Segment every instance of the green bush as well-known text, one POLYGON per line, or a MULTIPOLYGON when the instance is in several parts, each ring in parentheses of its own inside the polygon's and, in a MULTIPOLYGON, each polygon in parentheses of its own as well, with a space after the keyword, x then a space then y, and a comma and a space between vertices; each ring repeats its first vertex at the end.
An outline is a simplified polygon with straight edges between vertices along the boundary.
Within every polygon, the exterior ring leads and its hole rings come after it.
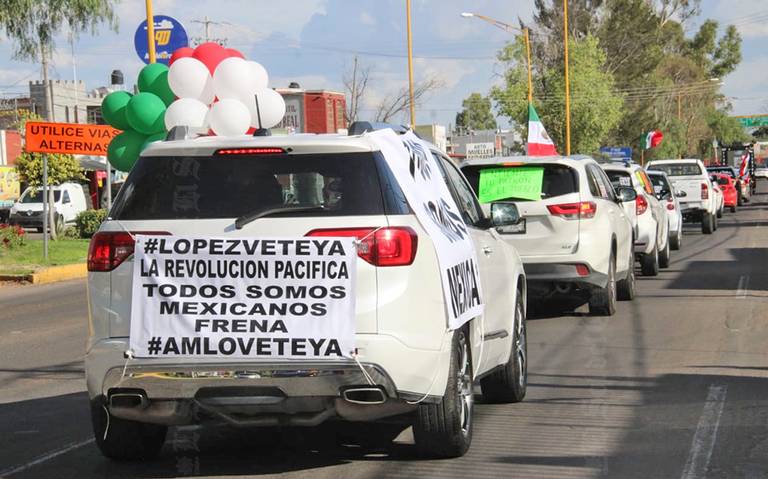
POLYGON ((97 232, 101 224, 105 219, 107 215, 107 209, 99 209, 97 210, 87 210, 78 214, 75 220, 75 224, 80 238, 90 238, 97 232))
POLYGON ((61 239, 80 239, 80 234, 78 229, 72 226, 66 226, 59 233, 61 239))

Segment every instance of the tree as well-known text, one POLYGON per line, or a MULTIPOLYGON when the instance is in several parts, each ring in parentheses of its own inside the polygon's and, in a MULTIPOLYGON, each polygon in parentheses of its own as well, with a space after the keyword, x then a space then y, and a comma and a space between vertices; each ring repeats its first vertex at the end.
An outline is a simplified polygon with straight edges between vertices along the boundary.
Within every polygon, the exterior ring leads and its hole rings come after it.
POLYGON ((346 112, 345 110, 347 124, 350 124, 358 119, 358 114, 368 86, 370 74, 370 67, 366 66, 359 66, 358 57, 354 56, 353 67, 351 71, 345 73, 342 79, 347 99, 348 97, 346 112))
MULTIPOLYGON (((0 23, 9 39, 15 44, 14 57, 25 60, 38 60, 42 63, 43 82, 48 85, 48 62, 55 48, 54 37, 66 25, 75 36, 87 30, 94 32, 100 23, 107 22, 115 29, 113 6, 114 0, 0 0, 0 23)), ((50 95, 47 95, 46 112, 50 116, 52 109, 50 95)))
POLYGON ((757 141, 764 141, 768 140, 768 126, 760 126, 752 132, 752 137, 757 141))
MULTIPOLYGON (((616 128, 621 118, 623 98, 614 91, 614 77, 605 70, 606 57, 596 38, 589 34, 581 40, 573 39, 570 55, 571 87, 571 150, 577 153, 591 153, 597 151, 612 130, 616 128)), ((527 86, 524 79, 526 74, 521 41, 507 46, 501 53, 499 58, 510 66, 505 73, 505 86, 492 88, 491 97, 496 101, 499 112, 520 126, 527 124, 527 86)), ((564 67, 560 64, 546 69, 534 88, 534 101, 540 102, 538 109, 539 116, 559 150, 564 151, 565 127, 564 67)))
POLYGON ((471 93, 462 103, 463 110, 456 115, 456 127, 464 131, 471 130, 496 130, 497 124, 492 109, 490 98, 484 97, 479 93, 471 93))
MULTIPOLYGON (((394 118, 398 114, 408 111, 411 104, 408 86, 403 88, 385 97, 377 106, 374 121, 379 122, 388 122, 394 118)), ((425 80, 414 83, 414 106, 417 106, 424 97, 433 91, 440 88, 444 85, 443 81, 437 78, 429 78, 425 80)))

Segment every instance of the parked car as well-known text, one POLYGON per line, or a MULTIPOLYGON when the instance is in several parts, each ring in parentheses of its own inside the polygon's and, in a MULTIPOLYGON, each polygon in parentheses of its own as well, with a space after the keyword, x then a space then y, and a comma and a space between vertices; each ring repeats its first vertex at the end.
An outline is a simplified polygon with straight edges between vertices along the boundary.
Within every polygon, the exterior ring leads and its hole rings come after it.
POLYGON ((514 206, 497 203, 494 218, 487 217, 460 171, 442 152, 431 150, 442 176, 460 211, 460 221, 474 240, 485 313, 456 330, 447 330, 449 310, 457 305, 446 304, 434 241, 416 217, 373 135, 280 135, 257 137, 200 137, 153 143, 143 151, 89 249, 89 334, 85 364, 96 444, 104 455, 116 459, 140 459, 158 454, 170 425, 218 422, 245 425, 316 425, 329 418, 366 422, 390 417, 412 426, 417 449, 426 455, 443 457, 464 455, 472 441, 474 384, 479 383, 485 400, 493 402, 522 401, 526 390, 526 278, 519 256, 494 230, 520 223, 514 206), (127 359, 132 311, 134 231, 231 238, 350 236, 360 241, 354 281, 357 358, 328 361, 192 359, 127 359))
POLYGON ((635 203, 627 203, 623 205, 632 222, 635 233, 634 250, 640 262, 642 274, 648 276, 654 276, 658 274, 660 268, 667 268, 670 262, 669 221, 665 209, 656 197, 652 184, 645 171, 640 165, 629 162, 612 162, 600 164, 615 187, 627 186, 633 188, 637 194, 635 203))
POLYGON ((740 206, 749 201, 751 197, 750 181, 746 181, 740 177, 738 168, 725 165, 719 165, 715 166, 707 166, 707 171, 711 173, 718 173, 725 174, 731 177, 739 194, 737 198, 737 206, 740 206))
MULTIPOLYGON (((716 209, 716 219, 722 218, 725 206, 724 199, 724 195, 722 190, 716 179, 711 175, 710 175, 709 179, 712 190, 714 194, 716 209)), ((714 225, 715 231, 718 227, 717 220, 714 225)))
MULTIPOLYGON (((57 186, 52 186, 53 200, 52 208, 54 213, 54 224, 58 232, 66 225, 73 224, 77 215, 87 209, 86 197, 82 185, 75 183, 64 183, 57 186)), ((25 228, 34 228, 41 232, 43 231, 43 193, 42 188, 35 188, 30 187, 25 190, 16 203, 10 208, 9 224, 19 225, 25 228)))
POLYGON ((653 185, 654 191, 658 200, 665 206, 669 222, 669 234, 670 248, 673 250, 679 250, 682 245, 682 239, 683 235, 682 231, 683 223, 682 214, 679 203, 678 197, 665 173, 658 171, 648 171, 647 174, 653 185))
POLYGON ((648 163, 645 169, 665 172, 676 191, 685 192, 685 196, 680 198, 680 203, 683 214, 684 221, 691 221, 700 222, 703 234, 711 234, 716 228, 717 217, 716 219, 717 207, 708 174, 702 162, 697 159, 682 159, 678 160, 655 160, 648 163))
MULTIPOLYGON (((630 188, 619 188, 615 191, 595 160, 587 157, 511 157, 462 161, 461 168, 473 188, 482 198, 481 179, 486 172, 502 169, 509 171, 537 170, 541 172, 540 193, 529 198, 511 196, 503 200, 514 202, 525 221, 522 229, 500 229, 501 236, 519 252, 525 265, 531 298, 540 299, 557 293, 568 294, 583 292, 589 296, 589 311, 595 315, 614 315, 617 299, 630 300, 634 297, 635 286, 632 227, 621 205, 633 202, 637 194, 630 188)), ((487 212, 491 205, 484 205, 487 212)))
POLYGON ((722 191, 725 207, 729 208, 732 213, 735 213, 738 205, 738 197, 739 193, 736 188, 734 180, 730 175, 718 173, 711 174, 712 183, 717 183, 722 191))

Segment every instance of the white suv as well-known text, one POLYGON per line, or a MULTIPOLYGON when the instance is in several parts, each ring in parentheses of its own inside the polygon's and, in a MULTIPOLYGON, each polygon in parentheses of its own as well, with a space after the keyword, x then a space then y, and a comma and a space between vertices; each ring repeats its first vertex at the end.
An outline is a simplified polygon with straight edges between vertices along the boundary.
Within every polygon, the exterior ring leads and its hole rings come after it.
POLYGON ((645 169, 661 171, 666 173, 674 188, 683 195, 679 198, 684 220, 700 222, 703 234, 712 234, 716 227, 718 205, 712 187, 709 175, 703 163, 697 159, 681 159, 679 160, 656 160, 648 163, 645 169))
POLYGON ((614 162, 601 165, 615 187, 628 186, 633 188, 638 193, 635 203, 625 203, 624 207, 633 225, 635 236, 635 251, 640 261, 642 274, 648 276, 657 276, 660 268, 665 268, 669 266, 670 259, 669 230, 669 221, 665 209, 656 197, 652 184, 645 171, 639 165, 629 162, 614 162))
MULTIPOLYGON (((484 313, 457 329, 448 328, 448 311, 457 304, 446 304, 434 239, 425 232, 371 133, 351 136, 315 135, 184 139, 154 143, 146 149, 129 175, 100 231, 93 238, 89 253, 89 335, 85 365, 96 442, 104 455, 119 459, 147 458, 159 453, 168 425, 220 422, 248 426, 313 426, 330 419, 368 421, 392 417, 413 428, 416 445, 423 454, 442 457, 466 453, 472 438, 473 385, 478 382, 487 401, 514 402, 524 399, 527 379, 525 277, 519 255, 496 234, 494 227, 517 224, 514 209, 501 204, 495 221, 487 218, 459 170, 441 152, 430 152, 457 206, 446 205, 439 211, 456 217, 458 228, 471 236, 476 250, 484 313), (245 358, 132 358, 128 355, 134 270, 134 233, 200 237, 249 238, 356 237, 359 243, 356 261, 354 330, 357 357, 316 360, 245 358)), ((458 291, 459 299, 473 291, 458 291)))
POLYGON ((616 192, 596 161, 588 157, 517 157, 468 160, 461 164, 462 171, 482 200, 487 195, 484 175, 492 175, 501 170, 509 172, 511 182, 517 172, 536 172, 534 195, 524 198, 510 190, 510 195, 502 199, 515 202, 524 220, 521 227, 498 229, 503 237, 516 248, 522 257, 530 287, 531 297, 546 297, 556 293, 569 294, 581 289, 589 294, 590 313, 597 315, 613 315, 616 307, 616 299, 632 300, 635 286, 632 226, 621 206, 622 202, 634 202, 635 192, 630 188, 623 188, 616 192))

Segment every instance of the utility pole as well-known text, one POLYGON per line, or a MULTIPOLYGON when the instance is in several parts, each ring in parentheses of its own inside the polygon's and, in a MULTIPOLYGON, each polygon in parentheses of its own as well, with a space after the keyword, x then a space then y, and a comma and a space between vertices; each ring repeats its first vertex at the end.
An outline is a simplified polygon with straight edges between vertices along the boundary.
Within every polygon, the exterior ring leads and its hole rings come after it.
POLYGON ((357 91, 356 76, 358 65, 358 57, 356 54, 353 59, 352 87, 351 88, 350 111, 350 115, 349 121, 352 122, 356 120, 357 112, 357 91))
POLYGON ((571 152, 571 142, 570 119, 570 95, 569 74, 569 70, 568 27, 568 0, 563 0, 564 32, 564 40, 565 62, 564 68, 565 92, 565 99, 566 147, 566 156, 570 156, 571 152))
POLYGON ((409 95, 410 119, 411 129, 415 128, 415 115, 414 92, 413 65, 412 35, 411 20, 411 0, 406 0, 407 18, 407 39, 408 59, 409 81, 409 95))
POLYGON ((228 22, 217 22, 212 20, 206 15, 203 20, 192 20, 192 23, 202 24, 204 28, 204 38, 197 37, 192 40, 198 44, 203 43, 207 43, 212 41, 218 43, 223 46, 226 44, 227 38, 211 38, 210 27, 212 25, 232 25, 228 22))
MULTIPOLYGON (((51 223, 49 220, 50 208, 48 182, 48 154, 42 153, 43 181, 43 245, 44 261, 47 262, 49 257, 48 238, 48 228, 51 223)), ((43 91, 45 96, 46 106, 46 121, 53 121, 53 105, 52 90, 49 79, 47 51, 44 43, 40 41, 39 46, 40 50, 43 82, 43 91)))

